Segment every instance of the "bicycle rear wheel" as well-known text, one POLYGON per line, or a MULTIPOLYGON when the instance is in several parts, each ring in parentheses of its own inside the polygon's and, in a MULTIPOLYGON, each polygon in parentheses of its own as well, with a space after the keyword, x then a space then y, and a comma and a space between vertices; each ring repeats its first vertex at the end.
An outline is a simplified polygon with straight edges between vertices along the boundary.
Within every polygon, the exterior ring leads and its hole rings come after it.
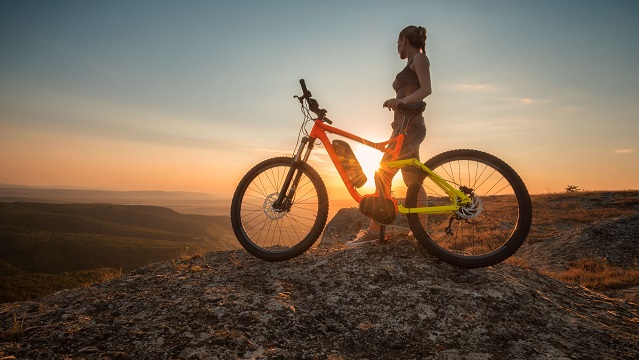
POLYGON ((292 167, 292 158, 279 157, 263 161, 248 172, 240 182, 234 194, 231 206, 231 221, 234 232, 241 245, 250 253, 259 258, 269 261, 284 261, 299 255, 308 250, 319 237, 326 223, 328 214, 328 196, 325 186, 318 173, 306 163, 297 163, 295 171, 300 173, 300 179, 291 203, 283 210, 273 208, 274 204, 282 190, 287 194, 289 189, 282 189, 284 181, 292 167))
MULTIPOLYGON (((521 246, 529 231, 532 220, 532 206, 529 194, 522 180, 510 166, 495 156, 477 150, 453 150, 437 155, 424 164, 455 187, 463 191, 473 199, 471 204, 455 212, 434 215, 418 214, 407 214, 408 221, 412 231, 423 246, 432 254, 444 261, 461 267, 472 268, 489 266, 499 263, 510 256, 521 246)), ((426 176, 421 182, 408 187, 406 199, 407 207, 450 205, 450 198, 426 176), (421 192, 422 187, 426 193, 421 192)))

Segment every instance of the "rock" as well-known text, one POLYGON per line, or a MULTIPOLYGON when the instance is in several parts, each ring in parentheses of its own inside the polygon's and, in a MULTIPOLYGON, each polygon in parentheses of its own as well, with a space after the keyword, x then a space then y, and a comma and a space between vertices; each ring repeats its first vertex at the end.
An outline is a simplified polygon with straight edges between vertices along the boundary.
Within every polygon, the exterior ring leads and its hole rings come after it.
POLYGON ((362 214, 357 208, 344 208, 339 210, 335 216, 327 224, 322 235, 321 242, 321 246, 330 246, 338 244, 344 244, 349 241, 352 240, 359 230, 367 227, 370 221, 367 217, 362 214))
POLYGON ((570 262, 584 258, 605 258, 609 264, 623 267, 636 266, 636 262, 639 257, 639 215, 634 214, 595 222, 591 224, 577 226, 555 237, 549 238, 530 244, 526 244, 517 252, 517 256, 521 257, 526 260, 529 265, 542 268, 556 270, 565 270, 570 262))
MULTIPOLYGON (((290 261, 275 263, 260 261, 242 250, 211 253, 186 260, 151 264, 120 278, 89 287, 58 292, 50 296, 28 302, 0 304, 0 359, 336 359, 639 359, 639 304, 621 301, 552 279, 529 267, 523 268, 503 263, 493 267, 469 270, 453 267, 432 257, 415 240, 405 236, 409 230, 402 215, 389 229, 393 240, 353 249, 341 246, 369 222, 356 208, 340 210, 325 229, 322 245, 290 261), (17 330, 20 336, 7 336, 17 330)), ((601 254, 616 263, 627 261, 627 254, 636 254, 639 218, 633 214, 576 228, 556 237, 527 244, 517 254, 542 261, 566 263, 570 256, 601 254)))
POLYGON ((0 344, 0 357, 12 356, 21 359, 78 358, 186 359, 193 358, 228 359, 317 359, 427 359, 466 358, 470 359, 599 358, 633 359, 639 357, 639 306, 614 300, 576 286, 570 286, 531 270, 505 264, 489 268, 469 270, 456 268, 430 257, 416 241, 400 240, 353 249, 340 246, 318 248, 287 262, 273 263, 261 261, 242 251, 219 252, 180 262, 185 266, 177 267, 171 262, 153 264, 120 278, 90 287, 60 292, 31 302, 0 304, 0 330, 5 331, 15 318, 24 322, 24 335, 16 342, 0 344), (190 271, 198 265, 203 271, 190 271))
MULTIPOLYGON (((357 207, 340 209, 337 213, 325 227, 321 240, 320 246, 330 246, 340 244, 344 244, 354 238, 359 231, 368 227, 371 220, 361 213, 357 207)), ((410 230, 406 217, 399 214, 393 224, 387 226, 386 230, 386 234, 397 237, 406 237, 410 230)))
POLYGON ((99 352, 99 349, 97 347, 93 346, 87 346, 89 347, 85 347, 79 350, 78 353, 95 353, 99 352))

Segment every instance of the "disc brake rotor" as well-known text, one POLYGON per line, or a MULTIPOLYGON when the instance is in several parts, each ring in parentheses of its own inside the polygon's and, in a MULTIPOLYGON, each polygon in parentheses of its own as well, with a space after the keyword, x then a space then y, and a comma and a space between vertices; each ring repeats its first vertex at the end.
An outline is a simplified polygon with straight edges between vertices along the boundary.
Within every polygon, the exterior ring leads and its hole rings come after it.
POLYGON ((471 198, 471 204, 467 206, 463 207, 456 211, 456 214, 460 217, 467 220, 475 218, 480 215, 483 209, 482 199, 474 193, 471 198))
POLYGON ((266 217, 271 220, 276 220, 280 219, 286 215, 286 211, 273 209, 273 205, 280 194, 276 192, 267 196, 263 204, 263 211, 266 217))

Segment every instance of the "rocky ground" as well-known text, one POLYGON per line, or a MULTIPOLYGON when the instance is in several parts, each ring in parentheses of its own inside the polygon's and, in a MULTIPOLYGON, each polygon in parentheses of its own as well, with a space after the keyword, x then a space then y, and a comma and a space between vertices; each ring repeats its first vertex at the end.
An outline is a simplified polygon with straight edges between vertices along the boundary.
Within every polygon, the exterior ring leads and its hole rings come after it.
POLYGON ((589 291, 562 283, 529 270, 506 264, 484 269, 466 270, 453 267, 430 256, 413 240, 396 240, 387 244, 350 249, 338 245, 321 247, 288 262, 267 264, 241 251, 212 253, 188 260, 149 265, 121 278, 87 288, 63 291, 36 301, 0 305, 0 320, 4 329, 19 321, 23 329, 15 341, 0 343, 0 358, 35 359, 414 359, 523 359, 542 358, 565 359, 633 359, 639 356, 639 306, 620 302, 589 291))
POLYGON ((543 241, 527 244, 516 255, 528 259, 529 264, 533 266, 559 270, 565 269, 570 262, 586 257, 605 258, 611 265, 620 266, 635 264, 639 261, 639 214, 635 214, 597 221, 592 224, 575 227, 554 238, 550 238, 543 241))
MULTIPOLYGON (((158 263, 143 267, 123 277, 89 287, 64 291, 33 301, 0 305, 0 359, 445 359, 639 359, 639 305, 609 297, 544 276, 532 266, 524 268, 507 264, 472 270, 456 268, 431 257, 417 242, 407 237, 408 227, 400 221, 388 230, 393 240, 352 250, 343 245, 368 221, 355 211, 345 209, 328 225, 320 246, 290 261, 279 263, 262 262, 243 251, 216 252, 186 260, 158 263)), ((580 217, 568 213, 565 221, 539 210, 544 208, 536 204, 536 223, 528 241, 517 254, 531 263, 537 260, 559 266, 569 260, 556 254, 601 254, 615 261, 628 261, 637 252, 634 212, 638 204, 630 201, 628 209, 614 214, 606 208, 593 219, 591 211, 580 217)), ((565 208, 579 210, 585 203, 573 204, 569 196, 565 208)))
MULTIPOLYGON (((522 259, 526 265, 540 271, 552 273, 567 271, 580 266, 580 259, 604 260, 608 265, 636 272, 639 268, 639 191, 621 191, 619 192, 583 192, 533 196, 534 213, 533 224, 530 235, 515 257, 522 259)), ((639 283, 635 281, 627 286, 616 286, 606 289, 598 289, 606 295, 639 304, 639 283)))

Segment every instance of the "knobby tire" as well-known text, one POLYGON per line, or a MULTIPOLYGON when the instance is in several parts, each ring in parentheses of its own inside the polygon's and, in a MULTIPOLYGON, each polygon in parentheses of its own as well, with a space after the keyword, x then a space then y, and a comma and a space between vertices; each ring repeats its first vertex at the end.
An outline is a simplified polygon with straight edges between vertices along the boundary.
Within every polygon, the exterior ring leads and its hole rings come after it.
MULTIPOLYGON (((435 156, 424 164, 459 190, 461 186, 472 187, 482 201, 482 211, 474 218, 469 220, 457 218, 454 213, 439 215, 407 214, 410 227, 418 241, 433 255, 446 262, 460 267, 471 268, 491 266, 503 261, 517 251, 524 241, 529 231, 532 220, 532 206, 529 194, 524 183, 516 172, 502 160, 485 152, 473 150, 451 150, 435 156)), ((429 205, 445 205, 451 201, 425 176, 423 180, 408 187, 406 198, 407 208, 429 205), (425 200, 423 192, 418 202, 419 192, 422 186, 427 194, 425 200)))
POLYGON ((274 211, 270 205, 280 192, 282 184, 292 165, 292 157, 277 157, 262 162, 253 167, 239 183, 234 194, 231 206, 231 221, 233 230, 240 244, 251 254, 266 261, 284 261, 300 255, 306 251, 316 242, 323 230, 328 216, 328 197, 326 188, 319 174, 308 163, 298 162, 294 167, 303 174, 295 195, 295 199, 289 211, 274 211))

